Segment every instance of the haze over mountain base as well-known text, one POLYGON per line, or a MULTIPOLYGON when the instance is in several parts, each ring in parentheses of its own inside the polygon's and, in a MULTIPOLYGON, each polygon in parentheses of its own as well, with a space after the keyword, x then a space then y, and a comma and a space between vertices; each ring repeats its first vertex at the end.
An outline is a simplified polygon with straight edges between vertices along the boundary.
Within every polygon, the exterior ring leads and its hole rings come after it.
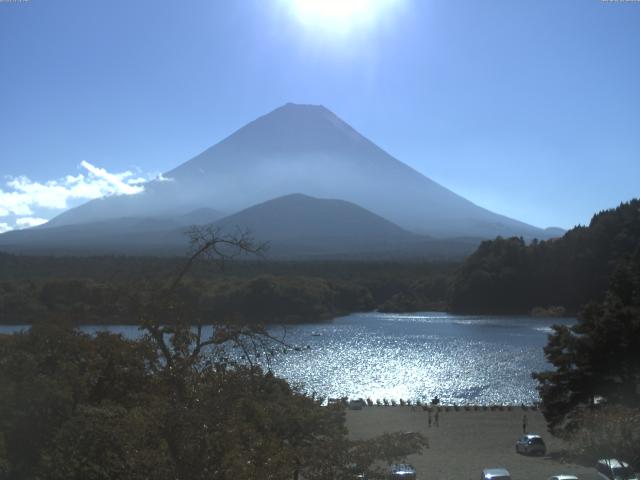
POLYGON ((389 155, 322 106, 288 104, 252 122, 204 152, 163 175, 168 181, 155 180, 146 184, 143 193, 101 198, 67 211, 40 227, 0 235, 0 248, 7 251, 51 253, 96 253, 175 254, 184 251, 186 241, 183 233, 187 225, 215 225, 223 229, 238 228, 251 230, 258 241, 270 242, 274 257, 366 257, 370 255, 457 257, 467 255, 483 239, 505 236, 545 239, 562 233, 556 229, 544 230, 489 211, 476 205, 433 181, 389 155))

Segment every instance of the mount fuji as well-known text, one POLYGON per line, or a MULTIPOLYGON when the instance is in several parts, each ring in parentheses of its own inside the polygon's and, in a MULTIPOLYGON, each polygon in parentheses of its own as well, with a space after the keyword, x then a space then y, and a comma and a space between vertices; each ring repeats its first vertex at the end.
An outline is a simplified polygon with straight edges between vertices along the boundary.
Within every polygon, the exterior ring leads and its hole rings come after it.
MULTIPOLYGON (((100 225, 102 239, 111 228, 114 234, 122 235, 123 220, 129 233, 139 223, 144 230, 153 221, 153 232, 172 231, 187 218, 194 224, 205 224, 277 198, 299 193, 317 199, 332 199, 355 205, 404 232, 440 240, 452 238, 481 239, 502 235, 545 239, 556 234, 484 209, 432 180, 388 154, 323 106, 286 104, 248 124, 195 157, 163 175, 168 181, 155 180, 147 183, 142 194, 111 196, 91 201, 63 213, 40 227, 0 235, 0 245, 28 245, 33 235, 37 235, 39 244, 46 245, 47 231, 62 239, 67 229, 70 235, 76 235, 80 226, 100 225), (197 212, 206 212, 200 219, 197 212)), ((296 244, 296 232, 292 230, 285 244, 296 244)), ((126 252, 126 237, 117 242, 126 252)), ((314 210, 310 210, 308 221, 313 222, 314 210)), ((289 233, 281 230, 279 238, 289 233)), ((389 238, 383 242, 388 248, 389 238)))

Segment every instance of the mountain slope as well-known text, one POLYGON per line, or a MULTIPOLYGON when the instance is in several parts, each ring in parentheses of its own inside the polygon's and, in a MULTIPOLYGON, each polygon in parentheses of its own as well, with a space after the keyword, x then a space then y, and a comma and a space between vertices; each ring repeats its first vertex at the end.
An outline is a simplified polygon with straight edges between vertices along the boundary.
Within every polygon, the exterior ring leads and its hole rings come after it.
POLYGON ((186 247, 184 234, 174 232, 184 232, 190 225, 211 223, 219 219, 222 215, 214 209, 203 208, 181 215, 154 217, 125 217, 101 220, 86 223, 52 226, 45 228, 41 226, 29 229, 11 231, 0 235, 0 249, 5 251, 53 254, 124 253, 133 254, 170 254, 183 253, 186 247))
POLYGON ((383 218, 352 203, 340 200, 328 199, 318 199, 300 194, 291 194, 262 203, 220 220, 213 225, 224 231, 232 231, 236 228, 248 229, 256 242, 269 242, 271 256, 299 256, 357 254, 365 254, 369 252, 393 251, 405 246, 413 246, 425 240, 425 238, 407 231, 383 218))
POLYGON ((171 181, 149 182, 142 194, 94 200, 64 213, 49 222, 48 227, 115 218, 125 212, 131 216, 153 216, 183 212, 206 206, 231 213, 274 198, 298 192, 321 198, 335 198, 355 203, 411 231, 438 237, 474 237, 491 238, 497 235, 521 235, 525 237, 547 238, 550 234, 545 231, 483 209, 445 188, 392 157, 356 131, 324 107, 288 104, 252 122, 199 155, 165 174, 171 181))
MULTIPOLYGON (((238 230, 248 230, 256 244, 268 243, 266 257, 273 259, 402 259, 406 258, 459 259, 471 253, 481 241, 474 238, 438 240, 412 233, 357 205, 341 200, 319 199, 300 194, 290 194, 254 206, 206 225, 219 230, 221 234, 233 233, 238 230)), ((188 250, 187 221, 204 212, 194 212, 194 214, 168 219, 131 217, 69 225, 9 232, 0 236, 0 250, 17 253, 89 255, 101 254, 156 255, 182 255, 188 250)))

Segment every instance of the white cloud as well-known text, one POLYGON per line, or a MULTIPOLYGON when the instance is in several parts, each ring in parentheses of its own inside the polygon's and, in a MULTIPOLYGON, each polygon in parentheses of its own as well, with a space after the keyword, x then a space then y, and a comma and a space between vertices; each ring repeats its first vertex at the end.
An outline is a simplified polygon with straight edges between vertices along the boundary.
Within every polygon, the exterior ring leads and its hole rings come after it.
POLYGON ((164 177, 162 173, 158 173, 155 177, 154 179, 155 181, 166 182, 172 181, 175 179, 168 177, 164 177))
POLYGON ((16 219, 15 223, 18 227, 25 228, 34 227, 46 223, 47 221, 46 219, 35 217, 22 217, 16 219))
MULTIPOLYGON (((130 184, 131 179, 128 181, 124 181, 133 175, 133 173, 129 171, 119 174, 111 174, 104 169, 95 166, 86 161, 82 161, 81 165, 97 178, 108 182, 114 191, 111 193, 118 194, 124 194, 128 195, 140 193, 144 190, 144 187, 130 184)), ((140 179, 133 179, 134 181, 138 181, 140 179)))
POLYGON ((130 185, 139 185, 147 182, 149 180, 148 179, 141 177, 135 177, 137 178, 132 178, 127 180, 127 183, 130 185))
MULTIPOLYGON (((144 189, 143 182, 155 179, 150 176, 146 179, 138 174, 134 175, 131 171, 119 173, 112 173, 83 160, 80 165, 88 172, 75 175, 69 175, 57 180, 52 180, 42 183, 33 181, 25 176, 9 177, 6 183, 7 190, 0 189, 0 217, 5 217, 13 215, 29 218, 34 218, 34 209, 45 209, 62 210, 69 207, 69 202, 75 200, 88 200, 111 195, 131 195, 141 193, 144 189)), ((167 180, 160 175, 158 179, 167 180)))
POLYGON ((12 228, 9 224, 5 223, 0 223, 0 234, 12 230, 12 228))

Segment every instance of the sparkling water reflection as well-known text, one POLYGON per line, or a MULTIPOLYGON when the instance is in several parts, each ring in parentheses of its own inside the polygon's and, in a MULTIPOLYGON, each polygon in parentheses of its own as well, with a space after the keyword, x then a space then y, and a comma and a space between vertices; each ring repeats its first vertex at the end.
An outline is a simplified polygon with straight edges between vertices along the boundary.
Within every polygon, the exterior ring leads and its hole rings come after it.
MULTIPOLYGON (((308 348, 278 356, 271 365, 275 373, 298 385, 305 391, 328 397, 358 397, 376 399, 406 399, 427 401, 437 394, 445 403, 469 404, 532 403, 539 399, 530 373, 548 368, 542 349, 554 323, 571 324, 573 319, 518 317, 459 316, 435 312, 412 314, 385 314, 373 312, 345 316, 328 323, 290 326, 285 329, 288 343, 308 348)), ((90 333, 106 329, 134 338, 141 336, 136 326, 87 326, 82 329, 90 333)), ((6 327, 0 327, 0 333, 14 331, 24 327, 6 327)), ((281 336, 285 330, 273 327, 272 334, 281 336)))
POLYGON ((427 312, 418 314, 391 314, 371 313, 355 314, 340 318, 329 324, 296 326, 288 329, 287 338, 296 344, 309 345, 310 349, 287 354, 276 359, 273 367, 276 374, 302 386, 305 391, 333 397, 345 396, 378 399, 407 399, 427 401, 437 394, 444 402, 461 404, 530 403, 539 399, 530 374, 548 367, 543 355, 543 347, 554 323, 572 324, 572 319, 547 319, 523 317, 456 316, 443 313, 427 312))

